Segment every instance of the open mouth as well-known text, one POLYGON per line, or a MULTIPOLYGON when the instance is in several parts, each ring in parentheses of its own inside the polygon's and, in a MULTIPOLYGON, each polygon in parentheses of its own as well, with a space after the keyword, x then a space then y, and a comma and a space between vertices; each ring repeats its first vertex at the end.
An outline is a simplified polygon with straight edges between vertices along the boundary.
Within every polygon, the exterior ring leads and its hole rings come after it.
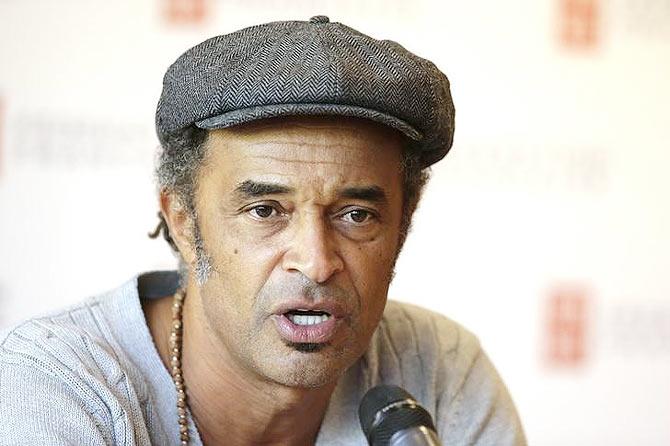
POLYGON ((320 309, 291 308, 281 313, 275 314, 273 318, 279 334, 286 342, 293 343, 327 343, 332 339, 341 322, 333 313, 320 309))
POLYGON ((332 316, 328 313, 324 311, 300 309, 296 309, 284 313, 284 316, 292 322, 293 324, 301 326, 308 326, 313 325, 320 324, 329 320, 332 316))

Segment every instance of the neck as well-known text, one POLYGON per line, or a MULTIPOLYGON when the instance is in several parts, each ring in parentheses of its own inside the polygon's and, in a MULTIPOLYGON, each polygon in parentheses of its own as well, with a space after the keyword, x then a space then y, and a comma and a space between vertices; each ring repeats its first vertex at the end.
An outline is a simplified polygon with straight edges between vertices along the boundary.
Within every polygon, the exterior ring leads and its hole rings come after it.
MULTIPOLYGON (((335 387, 335 382, 321 388, 293 388, 265 380, 249 370, 241 370, 223 346, 217 343, 207 329, 207 323, 202 316, 202 309, 197 305, 198 299, 186 296, 183 314, 184 331, 183 340, 182 367, 190 409, 204 444, 250 445, 273 444, 301 446, 314 444, 331 395, 335 387)), ((169 364, 168 338, 170 329, 172 297, 144 304, 148 323, 164 364, 169 364)))

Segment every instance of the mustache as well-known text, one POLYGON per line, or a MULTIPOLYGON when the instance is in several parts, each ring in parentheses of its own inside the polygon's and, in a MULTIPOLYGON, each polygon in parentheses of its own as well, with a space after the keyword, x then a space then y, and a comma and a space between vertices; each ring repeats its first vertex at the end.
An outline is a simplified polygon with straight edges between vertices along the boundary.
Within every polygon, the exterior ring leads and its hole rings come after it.
POLYGON ((302 275, 297 275, 293 276, 284 276, 281 282, 266 282, 258 294, 258 301, 262 307, 268 308, 290 299, 300 298, 310 302, 334 301, 338 301, 344 304, 349 308, 358 303, 358 299, 356 294, 349 291, 334 283, 319 284, 302 275))

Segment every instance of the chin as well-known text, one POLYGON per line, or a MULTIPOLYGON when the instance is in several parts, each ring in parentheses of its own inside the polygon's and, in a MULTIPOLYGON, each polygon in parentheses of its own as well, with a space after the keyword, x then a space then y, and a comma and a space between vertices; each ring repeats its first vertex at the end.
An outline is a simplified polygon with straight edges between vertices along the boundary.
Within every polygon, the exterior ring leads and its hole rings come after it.
POLYGON ((334 375, 332 371, 327 371, 321 370, 317 371, 313 370, 304 370, 304 369, 281 374, 274 379, 275 382, 281 385, 294 388, 313 389, 324 387, 336 381, 341 375, 341 373, 334 375))
POLYGON ((265 375, 273 381, 285 386, 303 388, 319 388, 337 381, 358 358, 350 352, 336 352, 330 345, 297 344, 299 345, 286 346, 292 350, 269 370, 266 369, 265 375))

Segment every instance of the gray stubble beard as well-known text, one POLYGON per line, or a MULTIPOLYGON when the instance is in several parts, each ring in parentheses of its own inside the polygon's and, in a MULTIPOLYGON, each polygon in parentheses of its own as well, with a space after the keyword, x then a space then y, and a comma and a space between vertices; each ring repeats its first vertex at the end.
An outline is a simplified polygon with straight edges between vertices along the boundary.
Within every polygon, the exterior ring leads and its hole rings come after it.
POLYGON ((208 281, 213 269, 210 255, 205 248, 197 218, 194 218, 193 233, 196 261, 194 271, 194 276, 199 287, 202 287, 208 281))

